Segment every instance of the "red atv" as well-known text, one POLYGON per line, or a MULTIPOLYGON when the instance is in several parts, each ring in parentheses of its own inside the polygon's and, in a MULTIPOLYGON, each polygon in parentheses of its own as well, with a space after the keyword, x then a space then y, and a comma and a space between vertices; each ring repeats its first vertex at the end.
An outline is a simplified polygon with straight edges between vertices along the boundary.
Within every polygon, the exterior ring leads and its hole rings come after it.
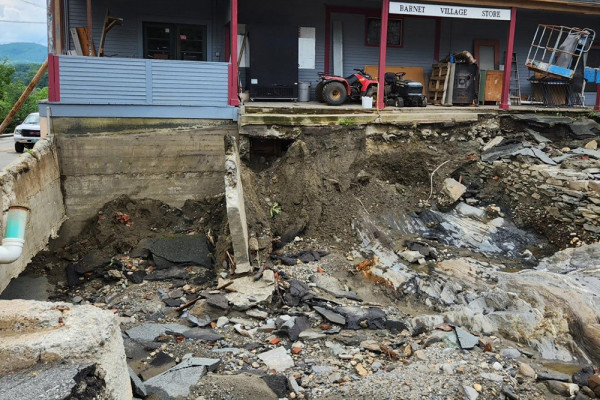
POLYGON ((374 79, 362 69, 353 69, 358 72, 346 78, 318 73, 321 79, 316 88, 316 97, 319 102, 325 102, 330 105, 339 105, 345 102, 349 98, 352 100, 360 100, 361 96, 373 96, 377 91, 377 81, 374 79))

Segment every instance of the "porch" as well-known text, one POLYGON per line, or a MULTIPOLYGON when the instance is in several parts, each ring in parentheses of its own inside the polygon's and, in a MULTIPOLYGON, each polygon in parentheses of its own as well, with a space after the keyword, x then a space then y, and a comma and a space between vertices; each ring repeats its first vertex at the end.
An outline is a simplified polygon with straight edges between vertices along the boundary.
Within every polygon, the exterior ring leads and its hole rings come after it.
MULTIPOLYGON (((513 66, 521 76, 520 89, 523 97, 535 99, 535 91, 528 79, 531 75, 523 62, 538 23, 548 23, 595 27, 595 17, 576 13, 580 9, 571 7, 571 15, 559 11, 556 5, 546 7, 536 0, 518 3, 526 9, 512 9, 510 20, 476 20, 389 13, 389 1, 378 0, 331 0, 326 4, 321 0, 289 0, 284 8, 274 0, 238 0, 226 0, 120 1, 110 0, 49 0, 49 9, 55 17, 50 24, 50 99, 39 108, 42 115, 60 116, 237 119, 238 93, 255 88, 259 94, 267 88, 285 86, 293 92, 300 82, 312 82, 310 100, 315 100, 314 89, 320 71, 347 76, 356 68, 381 65, 417 69, 426 92, 433 64, 456 52, 466 50, 486 60, 485 68, 510 77, 511 58, 502 56, 509 48, 519 56, 519 63, 513 66), (123 25, 113 29, 104 39, 104 57, 74 56, 76 47, 71 30, 76 27, 91 27, 86 33, 92 43, 101 43, 103 21, 109 9, 111 15, 123 17, 123 25), (380 46, 381 39, 389 34, 393 37, 380 46), (378 28, 386 18, 388 29, 378 28), (188 43, 193 36, 197 45, 188 43)), ((586 105, 594 104, 597 88, 589 86, 584 95, 586 105)), ((591 66, 600 62, 600 48, 594 48, 591 66)), ((600 8, 587 6, 579 11, 600 13, 600 8)), ((487 1, 487 3, 502 7, 502 2, 487 1)), ((503 99, 503 108, 509 107, 508 99, 503 99)), ((516 2, 505 2, 507 6, 517 6, 516 2)))

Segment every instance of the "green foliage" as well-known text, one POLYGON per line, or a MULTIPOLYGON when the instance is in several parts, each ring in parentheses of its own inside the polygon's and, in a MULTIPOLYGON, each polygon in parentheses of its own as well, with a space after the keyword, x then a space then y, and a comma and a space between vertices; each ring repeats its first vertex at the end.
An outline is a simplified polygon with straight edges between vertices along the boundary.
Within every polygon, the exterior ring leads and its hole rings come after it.
MULTIPOLYGON (((28 85, 39 69, 42 64, 18 64, 14 65, 15 71, 13 76, 13 80, 28 85)), ((41 88, 48 86, 48 76, 47 71, 45 72, 37 86, 41 88)))
MULTIPOLYGON (((24 91, 27 84, 15 79, 15 66, 9 64, 5 59, 3 62, 0 62, 0 122, 3 120, 24 91)), ((11 133, 18 124, 17 121, 24 120, 27 115, 38 110, 38 102, 48 98, 48 88, 39 86, 31 94, 4 133, 11 133)))
POLYGON ((355 124, 353 120, 347 119, 341 118, 340 120, 339 118, 338 124, 344 126, 351 126, 355 124))
POLYGON ((282 211, 280 204, 276 202, 274 202, 271 207, 269 213, 271 218, 273 218, 277 215, 279 215, 282 211))

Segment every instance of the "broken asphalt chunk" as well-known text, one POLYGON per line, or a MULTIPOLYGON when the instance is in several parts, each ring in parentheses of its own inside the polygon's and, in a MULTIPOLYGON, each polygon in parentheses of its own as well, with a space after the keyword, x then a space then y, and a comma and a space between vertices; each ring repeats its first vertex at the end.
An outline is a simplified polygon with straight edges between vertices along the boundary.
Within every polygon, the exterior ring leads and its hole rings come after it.
POLYGON ((312 298, 312 294, 309 292, 309 288, 307 284, 301 281, 297 280, 292 280, 290 283, 290 287, 288 292, 284 296, 284 300, 287 305, 292 306, 298 306, 300 303, 312 298))
POLYGON ((288 391, 288 385, 287 383, 288 379, 283 375, 266 375, 262 377, 262 378, 272 391, 280 398, 286 398, 288 391))
POLYGON ((341 315, 335 312, 323 307, 317 306, 313 306, 313 309, 329 321, 340 325, 345 325, 346 323, 346 319, 341 315))
POLYGON ((276 325, 278 328, 278 334, 286 334, 292 341, 296 341, 299 337, 300 333, 304 331, 310 327, 310 325, 307 317, 301 316, 296 316, 292 317, 286 316, 281 316, 276 321, 276 325))
POLYGON ((186 235, 182 236, 157 238, 152 240, 145 244, 145 248, 149 250, 153 256, 157 256, 173 264, 190 265, 196 265, 211 268, 212 266, 211 258, 206 239, 204 236, 196 235, 186 235))
POLYGON ((148 393, 157 395, 158 399, 173 399, 181 397, 187 397, 190 392, 190 387, 195 386, 207 372, 207 368, 203 366, 195 366, 177 369, 177 365, 171 369, 144 382, 148 393))
POLYGON ((371 307, 367 309, 363 308, 346 306, 339 306, 341 307, 336 307, 334 311, 342 315, 346 318, 346 328, 356 330, 368 328, 371 329, 385 329, 386 315, 384 311, 376 307, 371 307))

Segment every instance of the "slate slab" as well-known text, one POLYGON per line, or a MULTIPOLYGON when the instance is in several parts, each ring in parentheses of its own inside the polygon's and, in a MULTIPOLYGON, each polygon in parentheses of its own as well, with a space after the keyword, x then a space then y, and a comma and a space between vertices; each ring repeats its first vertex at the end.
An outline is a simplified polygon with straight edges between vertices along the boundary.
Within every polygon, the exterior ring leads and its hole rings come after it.
POLYGON ((286 351, 284 347, 279 347, 260 354, 258 356, 267 366, 269 369, 273 369, 279 372, 285 371, 285 370, 294 366, 294 362, 290 355, 286 351))
POLYGON ((474 348, 478 344, 479 340, 477 337, 471 334, 463 329, 459 327, 455 327, 455 331, 458 342, 461 348, 469 350, 474 348))
POLYGON ((213 342, 223 339, 223 336, 214 331, 210 329, 196 328, 190 328, 180 334, 186 338, 192 339, 203 340, 213 342))

